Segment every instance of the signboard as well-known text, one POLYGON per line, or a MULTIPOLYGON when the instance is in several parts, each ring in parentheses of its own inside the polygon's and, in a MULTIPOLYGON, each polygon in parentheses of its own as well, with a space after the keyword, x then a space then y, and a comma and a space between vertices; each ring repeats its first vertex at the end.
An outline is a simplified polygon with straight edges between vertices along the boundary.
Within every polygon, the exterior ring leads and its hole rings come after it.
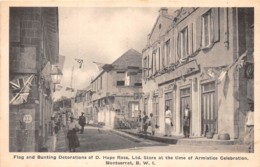
POLYGON ((25 116, 24 114, 23 121, 23 122, 27 123, 31 123, 32 121, 32 116, 30 114, 26 114, 25 116))
POLYGON ((183 65, 178 67, 178 68, 173 71, 169 73, 166 73, 156 78, 156 80, 158 83, 158 85, 162 85, 170 81, 174 80, 183 76, 185 76, 191 74, 195 72, 198 72, 200 70, 198 65, 196 61, 197 60, 192 60, 194 61, 191 61, 183 65))

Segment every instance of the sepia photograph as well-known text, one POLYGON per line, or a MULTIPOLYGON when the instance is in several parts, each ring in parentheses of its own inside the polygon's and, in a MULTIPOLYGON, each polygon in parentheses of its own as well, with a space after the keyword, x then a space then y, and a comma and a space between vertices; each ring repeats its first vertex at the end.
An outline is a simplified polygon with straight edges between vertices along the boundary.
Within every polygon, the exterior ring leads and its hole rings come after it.
POLYGON ((67 166, 74 164, 110 166, 182 166, 186 163, 198 162, 196 165, 206 162, 203 166, 216 166, 216 161, 222 161, 224 166, 240 165, 248 163, 252 166, 260 165, 256 158, 258 139, 258 116, 254 113, 257 103, 256 83, 258 82, 254 55, 258 53, 255 42, 255 30, 257 7, 253 6, 230 5, 224 6, 184 5, 169 3, 142 5, 121 5, 105 3, 99 6, 94 3, 85 5, 66 3, 59 5, 54 2, 41 5, 5 5, 1 4, 1 20, 6 16, 5 25, 1 22, 1 87, 2 91, 1 96, 1 128, 2 132, 1 153, 8 158, 0 157, 0 166, 8 161, 19 166, 45 166, 44 161, 67 166))

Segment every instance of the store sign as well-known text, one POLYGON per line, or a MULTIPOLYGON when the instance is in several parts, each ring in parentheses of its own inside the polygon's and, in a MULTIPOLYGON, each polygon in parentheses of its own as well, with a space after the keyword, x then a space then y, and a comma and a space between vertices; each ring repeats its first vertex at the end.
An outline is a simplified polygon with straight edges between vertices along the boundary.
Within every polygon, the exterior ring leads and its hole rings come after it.
POLYGON ((159 84, 157 85, 161 85, 173 80, 174 80, 183 76, 185 77, 185 76, 199 71, 199 67, 196 61, 197 60, 192 60, 194 61, 191 61, 183 65, 178 67, 178 68, 173 71, 169 73, 166 73, 156 78, 157 83, 159 84))
POLYGON ((23 122, 27 123, 31 123, 32 121, 32 116, 30 114, 26 114, 25 116, 24 114, 23 121, 23 122))

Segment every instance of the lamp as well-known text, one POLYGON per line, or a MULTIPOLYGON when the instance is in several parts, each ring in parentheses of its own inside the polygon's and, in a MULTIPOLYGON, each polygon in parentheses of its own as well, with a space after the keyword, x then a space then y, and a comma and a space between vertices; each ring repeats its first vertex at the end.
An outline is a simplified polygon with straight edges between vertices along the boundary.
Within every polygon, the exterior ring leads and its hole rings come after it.
POLYGON ((63 74, 61 70, 56 66, 53 66, 51 74, 51 78, 53 83, 55 84, 59 84, 61 81, 62 76, 63 74))
POLYGON ((55 88, 56 84, 60 84, 62 76, 63 75, 62 72, 58 67, 59 66, 53 66, 51 74, 51 78, 54 85, 54 91, 55 93, 55 88))

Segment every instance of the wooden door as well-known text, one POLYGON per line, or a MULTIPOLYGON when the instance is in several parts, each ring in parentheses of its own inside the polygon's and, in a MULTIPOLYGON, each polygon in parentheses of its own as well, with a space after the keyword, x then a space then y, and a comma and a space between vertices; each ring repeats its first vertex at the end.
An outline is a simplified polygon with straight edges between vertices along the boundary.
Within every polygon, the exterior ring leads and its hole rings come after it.
MULTIPOLYGON (((191 98, 190 88, 184 88, 186 89, 181 89, 180 92, 180 99, 181 97, 180 102, 180 132, 183 133, 183 120, 185 107, 188 105, 190 110, 191 110, 191 100, 190 96, 191 98)), ((191 126, 191 121, 190 124, 191 126)), ((190 131, 191 133, 191 130, 190 131)))
POLYGON ((202 87, 202 94, 201 98, 202 98, 201 102, 202 120, 202 134, 206 135, 205 134, 206 131, 211 131, 216 133, 217 131, 217 114, 215 106, 216 104, 215 86, 215 82, 210 82, 212 83, 203 84, 202 87))

